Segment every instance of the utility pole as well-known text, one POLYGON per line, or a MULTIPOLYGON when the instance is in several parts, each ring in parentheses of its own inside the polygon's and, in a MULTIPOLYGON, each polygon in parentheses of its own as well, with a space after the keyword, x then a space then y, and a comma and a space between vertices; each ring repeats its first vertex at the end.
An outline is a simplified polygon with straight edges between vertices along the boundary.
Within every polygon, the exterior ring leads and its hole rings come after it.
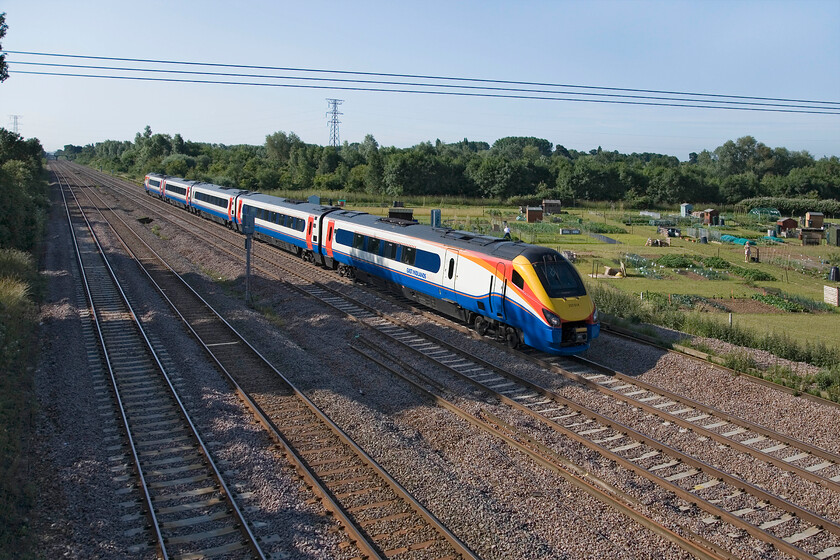
POLYGON ((327 98, 329 108, 331 109, 325 114, 331 119, 327 122, 330 129, 330 145, 337 149, 340 147, 339 134, 339 123, 338 116, 344 114, 338 111, 338 107, 345 100, 327 98))
POLYGON ((12 126, 12 131, 16 134, 18 134, 19 130, 19 121, 21 117, 21 115, 9 115, 10 119, 10 122, 12 126))

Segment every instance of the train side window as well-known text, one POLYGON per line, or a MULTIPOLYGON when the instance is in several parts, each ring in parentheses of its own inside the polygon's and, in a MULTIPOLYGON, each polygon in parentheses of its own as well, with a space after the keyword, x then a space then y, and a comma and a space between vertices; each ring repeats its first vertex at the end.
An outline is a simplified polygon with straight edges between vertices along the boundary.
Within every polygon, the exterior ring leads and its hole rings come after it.
POLYGON ((365 236, 358 233, 354 233, 353 244, 353 248, 355 249, 364 250, 364 244, 365 236))
POLYGON ((524 280, 520 274, 515 270, 512 273, 512 281, 515 286, 521 289, 524 289, 524 280))
POLYGON ((412 247, 404 246, 402 248, 401 262, 408 265, 412 266, 415 264, 416 254, 416 248, 412 247))
POLYGON ((385 241, 383 247, 382 256, 388 259, 396 260, 397 254, 397 244, 389 241, 385 241))
POLYGON ((448 271, 448 279, 452 279, 454 274, 455 260, 454 258, 451 258, 449 262, 448 271))
POLYGON ((380 243, 381 243, 379 239, 370 237, 368 240, 367 247, 367 252, 375 255, 379 255, 380 243))
POLYGON ((306 223, 304 219, 300 218, 295 218, 295 229, 298 231, 302 232, 306 229, 305 228, 306 223))

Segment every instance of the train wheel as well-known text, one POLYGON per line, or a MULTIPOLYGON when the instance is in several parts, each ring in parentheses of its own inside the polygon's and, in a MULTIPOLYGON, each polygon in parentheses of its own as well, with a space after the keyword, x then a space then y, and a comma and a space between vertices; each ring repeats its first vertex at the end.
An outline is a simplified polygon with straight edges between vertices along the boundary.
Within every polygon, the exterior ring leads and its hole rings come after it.
POLYGON ((515 328, 511 327, 506 327, 505 339, 508 347, 512 349, 518 348, 520 344, 520 339, 519 334, 515 328))
POLYGON ((474 321, 474 327, 477 333, 484 336, 488 330, 489 326, 489 322, 481 315, 476 315, 474 321))

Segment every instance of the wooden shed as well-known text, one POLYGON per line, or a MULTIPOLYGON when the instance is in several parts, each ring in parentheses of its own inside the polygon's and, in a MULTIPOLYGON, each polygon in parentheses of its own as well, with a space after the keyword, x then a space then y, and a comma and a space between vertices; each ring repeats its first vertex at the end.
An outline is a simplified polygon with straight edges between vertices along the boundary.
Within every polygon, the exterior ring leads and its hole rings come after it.
POLYGON ((702 211, 703 223, 707 225, 718 225, 719 221, 719 212, 714 209, 709 208, 702 211))
POLYGON ((545 214, 559 214, 562 209, 562 200, 552 200, 544 199, 542 202, 542 209, 545 214))
POLYGON ((785 218, 783 219, 779 219, 776 223, 780 231, 785 231, 798 228, 798 223, 795 219, 791 218, 785 218))
POLYGON ((810 228, 822 228, 824 223, 824 217, 823 213, 819 212, 807 212, 805 216, 803 227, 810 228))
POLYGON ((540 222, 543 218, 543 207, 528 207, 526 211, 526 221, 529 223, 540 222))
POLYGON ((689 203, 682 203, 680 206, 680 216, 683 217, 690 217, 692 213, 693 209, 693 205, 689 203))

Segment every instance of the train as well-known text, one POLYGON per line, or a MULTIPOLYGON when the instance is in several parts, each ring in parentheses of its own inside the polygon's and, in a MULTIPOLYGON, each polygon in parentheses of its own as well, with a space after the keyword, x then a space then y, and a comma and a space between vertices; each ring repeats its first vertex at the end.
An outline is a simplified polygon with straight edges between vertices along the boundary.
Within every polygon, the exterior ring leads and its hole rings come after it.
POLYGON ((525 345, 550 354, 569 355, 585 351, 600 332, 599 312, 574 266, 558 251, 542 246, 443 227, 431 227, 403 217, 382 217, 342 207, 278 197, 236 188, 151 173, 144 178, 144 192, 241 233, 245 216, 253 216, 254 237, 342 275, 387 289, 472 326, 479 334, 499 338, 512 348, 525 345))

